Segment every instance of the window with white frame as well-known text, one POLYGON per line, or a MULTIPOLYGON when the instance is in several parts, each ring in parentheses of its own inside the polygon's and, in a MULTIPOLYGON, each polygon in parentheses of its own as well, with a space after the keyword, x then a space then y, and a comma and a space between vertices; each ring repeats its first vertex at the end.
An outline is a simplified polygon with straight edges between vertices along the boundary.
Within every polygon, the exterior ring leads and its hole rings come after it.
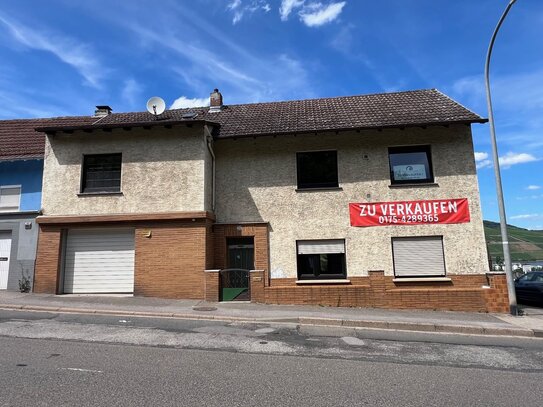
POLYGON ((297 268, 299 280, 338 279, 346 279, 345 240, 304 240, 302 241, 297 241, 297 268))
POLYGON ((392 243, 394 267, 394 273, 396 277, 438 277, 445 276, 445 265, 443 243, 443 236, 418 236, 416 237, 400 237, 392 239, 392 243))
POLYGON ((10 186, 0 186, 0 212, 14 212, 19 211, 20 207, 21 187, 20 185, 14 185, 10 186))

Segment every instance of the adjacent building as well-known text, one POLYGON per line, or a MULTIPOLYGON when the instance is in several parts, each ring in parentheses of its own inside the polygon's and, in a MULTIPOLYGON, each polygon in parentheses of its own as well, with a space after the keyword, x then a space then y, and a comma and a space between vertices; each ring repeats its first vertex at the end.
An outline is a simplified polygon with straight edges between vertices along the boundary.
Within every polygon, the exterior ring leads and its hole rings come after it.
POLYGON ((31 289, 33 278, 37 244, 38 230, 35 220, 41 209, 41 199, 45 138, 45 134, 35 131, 36 127, 46 125, 59 125, 70 122, 75 119, 79 122, 86 120, 85 118, 54 118, 46 119, 0 120, 0 289, 17 290, 21 289, 20 283, 25 284, 31 289))
POLYGON ((209 108, 170 110, 157 117, 147 112, 114 114, 106 107, 99 108, 97 117, 74 118, 69 122, 37 125, 37 131, 46 135, 42 209, 34 291, 46 293, 129 293, 146 296, 216 300, 241 299, 267 303, 495 311, 508 311, 504 276, 489 274, 473 151, 471 125, 487 121, 436 90, 429 90, 269 103, 225 105, 217 89, 211 95, 209 108))

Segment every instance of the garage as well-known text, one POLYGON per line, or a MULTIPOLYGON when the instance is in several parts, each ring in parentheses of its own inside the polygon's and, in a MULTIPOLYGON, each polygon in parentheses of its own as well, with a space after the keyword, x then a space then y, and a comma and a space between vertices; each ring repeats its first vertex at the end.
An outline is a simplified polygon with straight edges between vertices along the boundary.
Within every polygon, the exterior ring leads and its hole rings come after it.
POLYGON ((68 293, 133 293, 134 289, 134 229, 72 229, 67 232, 65 250, 63 292, 68 293))

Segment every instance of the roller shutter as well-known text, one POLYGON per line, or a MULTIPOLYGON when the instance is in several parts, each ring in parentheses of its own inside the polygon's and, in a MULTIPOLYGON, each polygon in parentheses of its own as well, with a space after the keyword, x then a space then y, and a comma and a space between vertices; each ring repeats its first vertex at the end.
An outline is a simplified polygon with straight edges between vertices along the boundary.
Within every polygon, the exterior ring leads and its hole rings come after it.
POLYGON ((326 254, 341 253, 345 253, 345 244, 344 240, 313 240, 309 241, 297 241, 298 249, 298 254, 326 254))
POLYGON ((431 236, 429 237, 419 237, 395 238, 392 240, 393 248, 394 268, 395 276, 399 277, 436 276, 445 276, 445 266, 443 248, 443 240, 441 236, 431 236))
POLYGON ((91 229, 87 230, 69 230, 66 238, 64 280, 64 293, 132 293, 134 288, 134 230, 120 229, 91 229))

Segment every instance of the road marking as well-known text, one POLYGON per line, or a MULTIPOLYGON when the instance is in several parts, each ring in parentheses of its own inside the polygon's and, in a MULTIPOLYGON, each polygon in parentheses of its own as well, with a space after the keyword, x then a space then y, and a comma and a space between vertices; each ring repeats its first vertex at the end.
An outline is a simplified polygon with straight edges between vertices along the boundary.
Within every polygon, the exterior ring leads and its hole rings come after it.
POLYGON ((347 344, 353 346, 364 346, 365 344, 366 343, 362 340, 358 338, 354 337, 342 337, 341 339, 347 344))
POLYGON ((66 370, 82 372, 95 373, 103 373, 103 371, 95 370, 86 369, 76 368, 59 368, 62 370, 66 370))
POLYGON ((255 333, 259 333, 266 334, 271 333, 275 331, 275 329, 271 328, 262 328, 254 331, 255 333))

